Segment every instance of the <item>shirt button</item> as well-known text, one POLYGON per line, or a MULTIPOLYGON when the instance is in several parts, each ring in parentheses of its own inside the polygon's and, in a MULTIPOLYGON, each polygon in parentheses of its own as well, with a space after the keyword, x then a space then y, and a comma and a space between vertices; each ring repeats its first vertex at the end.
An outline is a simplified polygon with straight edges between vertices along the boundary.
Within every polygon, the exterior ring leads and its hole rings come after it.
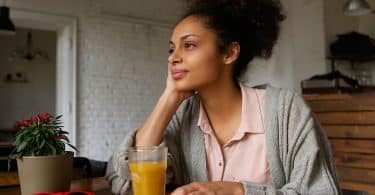
POLYGON ((222 163, 220 161, 218 165, 221 166, 222 166, 222 163))

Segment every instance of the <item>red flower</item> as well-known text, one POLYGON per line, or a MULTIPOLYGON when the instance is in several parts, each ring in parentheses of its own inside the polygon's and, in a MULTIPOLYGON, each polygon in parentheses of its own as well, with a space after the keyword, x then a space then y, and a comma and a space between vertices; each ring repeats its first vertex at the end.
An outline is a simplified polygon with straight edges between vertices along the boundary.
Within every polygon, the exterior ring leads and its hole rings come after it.
POLYGON ((49 124, 50 121, 55 119, 55 117, 48 113, 41 113, 36 116, 31 116, 31 117, 27 119, 23 119, 15 123, 14 127, 16 130, 20 130, 26 128, 28 128, 34 125, 49 124))
POLYGON ((18 120, 15 124, 14 129, 16 129, 17 130, 22 128, 23 127, 21 122, 19 121, 18 120))
POLYGON ((64 139, 65 138, 64 135, 57 135, 56 138, 59 139, 64 139))
POLYGON ((28 127, 28 123, 26 119, 25 121, 24 118, 21 122, 21 125, 24 127, 28 127))
POLYGON ((21 121, 17 121, 15 125, 15 129, 20 129, 25 128, 29 126, 29 120, 26 120, 22 119, 21 121))
POLYGON ((41 122, 40 118, 38 117, 30 117, 29 121, 28 119, 29 125, 33 125, 35 123, 39 125, 41 122))
POLYGON ((41 120, 45 122, 47 122, 53 117, 48 113, 43 113, 38 115, 41 120))

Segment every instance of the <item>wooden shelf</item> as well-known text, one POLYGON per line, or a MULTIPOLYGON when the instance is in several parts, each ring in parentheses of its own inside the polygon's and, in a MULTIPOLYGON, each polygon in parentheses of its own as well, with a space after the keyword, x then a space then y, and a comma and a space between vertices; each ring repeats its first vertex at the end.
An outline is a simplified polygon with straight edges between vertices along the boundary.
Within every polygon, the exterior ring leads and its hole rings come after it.
POLYGON ((8 157, 6 156, 0 156, 0 161, 7 160, 8 160, 8 157))
POLYGON ((352 153, 338 152, 336 152, 334 155, 335 163, 336 165, 341 167, 356 168, 360 168, 371 169, 375 170, 375 154, 352 153))
POLYGON ((13 133, 17 133, 18 131, 12 128, 2 128, 4 129, 0 129, 0 132, 4 132, 9 133, 7 132, 13 133))
POLYGON ((14 147, 12 143, 11 142, 1 141, 0 142, 0 148, 13 148, 14 147))
POLYGON ((12 172, 0 172, 0 187, 16 185, 19 185, 19 181, 18 172, 14 172, 16 171, 12 172))
POLYGON ((328 137, 332 139, 342 138, 353 139, 375 139, 375 125, 324 125, 324 128, 328 137))
POLYGON ((345 189, 349 189, 365 191, 369 193, 370 195, 375 194, 375 185, 373 184, 361 183, 359 182, 347 181, 343 180, 345 181, 340 181, 340 187, 345 189))
POLYGON ((362 93, 332 93, 324 94, 304 95, 304 99, 314 113, 316 117, 322 125, 329 139, 332 149, 337 172, 341 188, 364 191, 375 194, 375 90, 370 90, 362 93))

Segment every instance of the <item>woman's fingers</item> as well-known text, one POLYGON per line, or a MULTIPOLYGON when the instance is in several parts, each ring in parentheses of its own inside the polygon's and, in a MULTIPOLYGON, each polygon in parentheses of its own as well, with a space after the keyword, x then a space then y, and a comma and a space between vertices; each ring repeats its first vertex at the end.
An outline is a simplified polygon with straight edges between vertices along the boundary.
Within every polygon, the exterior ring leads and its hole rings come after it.
POLYGON ((192 193, 197 193, 199 190, 199 186, 194 183, 190 183, 192 184, 189 184, 182 186, 178 188, 173 192, 172 193, 171 195, 196 195, 192 193))
POLYGON ((188 194, 189 195, 210 195, 208 193, 200 191, 195 191, 188 194))
POLYGON ((243 194, 244 194, 242 184, 235 182, 195 182, 188 184, 178 188, 170 195, 222 195, 243 194))

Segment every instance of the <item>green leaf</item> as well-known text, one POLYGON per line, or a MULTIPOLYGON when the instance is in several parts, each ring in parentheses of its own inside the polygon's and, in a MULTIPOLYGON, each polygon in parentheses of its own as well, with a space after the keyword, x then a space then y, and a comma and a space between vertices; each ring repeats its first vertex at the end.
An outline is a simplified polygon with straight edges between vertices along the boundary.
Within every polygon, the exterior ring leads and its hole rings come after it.
POLYGON ((58 132, 61 134, 69 134, 69 132, 61 130, 58 132))
POLYGON ((55 146, 52 145, 48 143, 47 144, 51 152, 51 155, 56 155, 56 150, 55 146))
POLYGON ((65 143, 77 152, 79 152, 76 147, 69 143, 65 143))
POLYGON ((15 160, 21 156, 17 154, 12 154, 8 156, 8 171, 10 171, 11 161, 14 160, 15 160))
POLYGON ((70 141, 68 137, 64 135, 63 138, 64 136, 64 141, 65 139, 67 143, 70 143, 70 141))
POLYGON ((22 137, 30 131, 24 130, 19 131, 16 135, 16 139, 22 137))
POLYGON ((45 144, 45 139, 42 139, 41 143, 39 148, 42 150, 45 144))
POLYGON ((17 148, 17 152, 20 152, 21 151, 27 146, 28 142, 22 142, 17 148))
POLYGON ((10 170, 11 161, 14 160, 9 157, 8 158, 8 173, 10 170))

